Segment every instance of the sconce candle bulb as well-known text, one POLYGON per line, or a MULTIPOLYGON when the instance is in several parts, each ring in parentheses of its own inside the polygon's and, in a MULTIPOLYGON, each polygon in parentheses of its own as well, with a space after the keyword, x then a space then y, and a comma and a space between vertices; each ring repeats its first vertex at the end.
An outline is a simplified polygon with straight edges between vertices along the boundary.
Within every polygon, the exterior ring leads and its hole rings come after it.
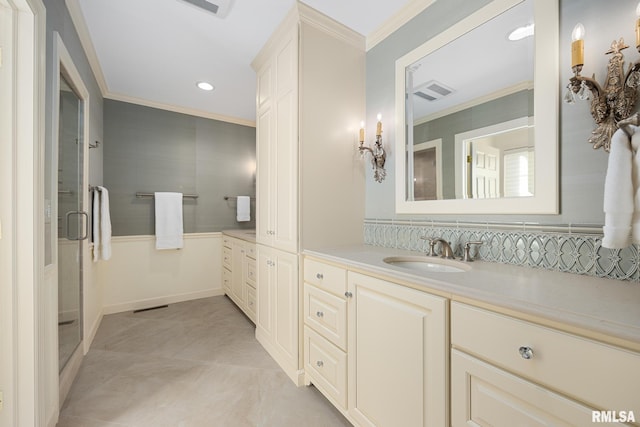
POLYGON ((636 8, 636 25, 635 29, 636 35, 636 47, 640 52, 640 2, 636 8))
POLYGON ((360 124, 359 137, 359 142, 362 143, 364 142, 364 122, 363 120, 360 124))
POLYGON ((377 121, 378 119, 376 131, 376 136, 380 136, 382 133, 382 126, 381 119, 381 115, 380 112, 377 116, 377 121))
POLYGON ((571 55, 572 57, 572 68, 575 72, 579 72, 584 64, 584 39, 585 31, 584 26, 579 22, 574 28, 572 35, 571 55))

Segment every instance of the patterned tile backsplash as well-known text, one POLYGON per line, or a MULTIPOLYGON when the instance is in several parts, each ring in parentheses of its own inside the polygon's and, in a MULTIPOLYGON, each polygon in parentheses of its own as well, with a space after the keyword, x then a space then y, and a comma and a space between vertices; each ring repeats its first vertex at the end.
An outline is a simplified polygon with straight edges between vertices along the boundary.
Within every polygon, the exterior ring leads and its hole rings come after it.
POLYGON ((637 244, 624 249, 610 249, 602 247, 602 226, 575 226, 569 225, 547 226, 534 225, 525 223, 511 224, 416 221, 380 220, 367 219, 364 223, 364 238, 365 244, 384 247, 426 252, 429 246, 427 240, 421 238, 443 238, 451 243, 457 257, 462 256, 464 242, 473 241, 483 241, 482 245, 472 249, 471 254, 477 259, 492 262, 512 264, 592 276, 640 282, 640 252, 637 244))

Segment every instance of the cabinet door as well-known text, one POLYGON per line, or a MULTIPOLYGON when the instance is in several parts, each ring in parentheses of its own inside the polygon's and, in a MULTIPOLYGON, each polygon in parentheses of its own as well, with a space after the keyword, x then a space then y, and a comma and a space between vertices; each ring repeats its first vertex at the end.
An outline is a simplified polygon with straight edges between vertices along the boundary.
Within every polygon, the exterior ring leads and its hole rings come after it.
POLYGON ((273 154, 272 143, 273 139, 273 112, 271 108, 268 108, 258 113, 257 122, 257 158, 256 181, 256 195, 257 199, 256 204, 256 242, 266 245, 271 245, 273 238, 273 212, 275 211, 270 200, 273 186, 272 176, 274 172, 271 167, 273 154))
POLYGON ((258 268, 257 295, 257 323, 256 338, 283 369, 292 379, 296 378, 299 369, 298 352, 299 341, 298 336, 299 315, 298 310, 298 256, 258 244, 257 257, 258 268))
MULTIPOLYGON (((586 426, 592 424, 592 409, 548 390, 479 360, 467 354, 454 349, 451 358, 451 410, 453 427, 476 426, 508 427, 517 426, 568 426, 586 426)), ((618 423, 612 425, 623 425, 618 423)))
POLYGON ((297 78, 298 72, 297 31, 294 31, 276 52, 275 57, 276 74, 275 123, 275 140, 271 142, 275 149, 274 163, 271 170, 272 176, 275 186, 270 202, 275 208, 274 221, 274 235, 273 246, 280 249, 291 252, 297 252, 298 248, 298 162, 298 94, 297 78))
POLYGON ((448 349, 447 328, 447 300, 422 292, 356 273, 349 272, 348 287, 351 297, 349 304, 348 376, 349 414, 362 426, 392 427, 401 426, 426 426, 439 427, 448 425, 447 396, 448 349))
POLYGON ((256 297, 257 301, 256 314, 256 319, 257 335, 260 334, 270 341, 272 340, 274 329, 273 314, 275 309, 274 305, 273 284, 275 281, 275 270, 270 248, 258 244, 257 251, 257 270, 256 297))
POLYGON ((246 305, 246 292, 244 288, 244 269, 243 267, 245 255, 245 248, 241 241, 235 239, 232 244, 232 249, 233 253, 232 258, 232 267, 231 271, 232 275, 231 289, 234 299, 239 306, 244 309, 246 305))

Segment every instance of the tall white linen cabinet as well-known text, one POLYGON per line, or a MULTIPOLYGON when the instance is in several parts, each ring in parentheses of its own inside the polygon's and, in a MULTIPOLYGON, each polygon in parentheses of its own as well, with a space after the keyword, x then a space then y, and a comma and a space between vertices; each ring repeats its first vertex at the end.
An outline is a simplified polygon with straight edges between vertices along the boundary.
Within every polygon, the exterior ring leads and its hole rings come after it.
POLYGON ((257 295, 256 338, 296 384, 303 383, 301 299, 300 254, 305 249, 359 243, 363 242, 364 196, 364 169, 357 148, 358 126, 365 116, 365 41, 363 36, 345 27, 298 1, 251 64, 257 73, 257 221, 257 295))

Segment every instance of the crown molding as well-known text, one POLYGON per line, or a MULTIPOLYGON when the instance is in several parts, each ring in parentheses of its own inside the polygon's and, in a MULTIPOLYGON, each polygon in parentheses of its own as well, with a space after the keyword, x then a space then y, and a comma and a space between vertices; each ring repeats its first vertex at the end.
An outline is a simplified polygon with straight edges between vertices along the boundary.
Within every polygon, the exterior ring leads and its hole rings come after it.
POLYGON ((353 46, 358 49, 364 51, 366 44, 366 38, 361 34, 351 29, 307 5, 298 1, 297 5, 300 21, 311 25, 353 46))
POLYGON ((366 37, 366 50, 368 51, 386 38, 405 24, 432 4, 438 0, 412 0, 375 30, 366 37))
POLYGON ((107 99, 124 102, 164 110, 209 119, 235 124, 252 127, 256 128, 256 124, 255 120, 251 120, 207 112, 200 110, 158 102, 117 93, 108 92, 102 96, 107 99))

